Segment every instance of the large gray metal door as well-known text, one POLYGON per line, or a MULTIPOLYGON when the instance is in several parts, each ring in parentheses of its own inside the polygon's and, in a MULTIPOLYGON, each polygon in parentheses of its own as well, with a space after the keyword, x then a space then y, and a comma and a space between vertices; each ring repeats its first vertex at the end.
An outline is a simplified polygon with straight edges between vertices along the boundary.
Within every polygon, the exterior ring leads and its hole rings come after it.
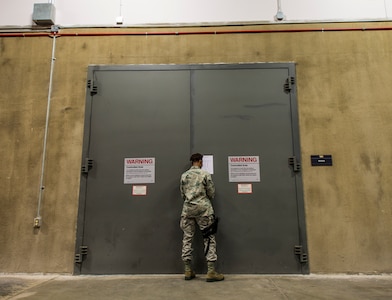
MULTIPOLYGON (((221 220, 217 236, 219 268, 225 273, 307 273, 306 238, 300 167, 298 160, 300 156, 293 64, 242 64, 236 65, 219 65, 90 67, 86 114, 86 125, 83 155, 85 172, 82 176, 76 257, 76 273, 91 274, 106 274, 179 273, 183 271, 180 258, 182 234, 178 225, 182 202, 179 193, 179 176, 189 167, 188 160, 192 151, 213 155, 214 179, 217 191, 214 207, 221 220), (229 182, 228 156, 259 156, 261 181, 250 183, 252 191, 247 194, 238 193, 238 182, 229 182), (148 188, 143 196, 132 195, 132 184, 124 184, 124 158, 140 158, 155 157, 155 183, 143 184, 148 188)), ((199 273, 205 271, 200 234, 194 243, 196 268, 199 273)))

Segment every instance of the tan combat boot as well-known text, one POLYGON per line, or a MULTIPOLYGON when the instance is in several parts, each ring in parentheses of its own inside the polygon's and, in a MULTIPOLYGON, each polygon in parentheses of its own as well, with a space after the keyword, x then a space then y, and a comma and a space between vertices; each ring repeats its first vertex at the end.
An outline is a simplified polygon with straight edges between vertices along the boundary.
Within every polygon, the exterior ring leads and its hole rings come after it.
POLYGON ((215 262, 207 262, 208 270, 206 280, 207 282, 211 282, 220 281, 224 280, 224 276, 223 274, 219 274, 215 269, 215 262))
POLYGON ((191 265, 191 261, 186 261, 184 262, 185 266, 185 280, 190 280, 196 277, 194 271, 192 269, 191 265))

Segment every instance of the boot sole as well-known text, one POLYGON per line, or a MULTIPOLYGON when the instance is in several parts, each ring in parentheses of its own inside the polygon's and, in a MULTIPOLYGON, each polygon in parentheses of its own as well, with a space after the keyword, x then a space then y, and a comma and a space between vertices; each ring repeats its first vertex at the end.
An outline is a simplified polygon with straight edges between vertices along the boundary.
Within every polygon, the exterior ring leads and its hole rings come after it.
POLYGON ((210 282, 223 281, 224 279, 225 278, 220 279, 208 278, 207 277, 206 282, 210 282))

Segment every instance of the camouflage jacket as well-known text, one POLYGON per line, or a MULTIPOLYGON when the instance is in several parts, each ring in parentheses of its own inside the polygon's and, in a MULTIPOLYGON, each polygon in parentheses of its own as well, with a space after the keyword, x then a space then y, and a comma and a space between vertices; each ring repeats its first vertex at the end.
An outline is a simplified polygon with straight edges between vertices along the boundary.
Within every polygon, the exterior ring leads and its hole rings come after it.
POLYGON ((181 216, 196 217, 213 215, 214 211, 211 202, 215 195, 215 187, 211 175, 207 171, 203 170, 196 166, 192 166, 191 168, 182 174, 180 183, 180 187, 181 195, 184 201, 182 212, 181 216))

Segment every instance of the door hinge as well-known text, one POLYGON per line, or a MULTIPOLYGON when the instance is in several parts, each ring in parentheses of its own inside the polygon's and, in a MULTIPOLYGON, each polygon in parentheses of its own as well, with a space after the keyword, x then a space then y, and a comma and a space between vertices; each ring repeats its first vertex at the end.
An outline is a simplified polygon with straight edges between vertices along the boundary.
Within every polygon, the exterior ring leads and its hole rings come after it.
POLYGON ((97 84, 96 86, 93 81, 91 79, 87 81, 87 87, 90 91, 90 95, 92 96, 96 94, 97 94, 98 90, 97 84))
POLYGON ((308 261, 308 256, 306 252, 304 252, 303 247, 302 245, 295 245, 294 248, 294 254, 298 256, 300 262, 303 263, 307 263, 308 261))
POLYGON ((293 88, 293 86, 295 83, 295 77, 291 77, 293 76, 287 78, 285 83, 284 86, 284 90, 286 93, 290 93, 293 88))
POLYGON ((79 251, 80 249, 80 253, 76 253, 75 256, 75 263, 82 263, 85 259, 88 253, 88 246, 80 246, 79 251))
POLYGON ((301 170, 301 163, 297 160, 296 156, 293 156, 288 158, 288 163, 291 167, 292 166, 294 172, 300 172, 301 170))
POLYGON ((83 165, 82 166, 81 172, 84 174, 87 174, 93 167, 94 163, 93 159, 87 158, 85 158, 85 161, 83 165))

